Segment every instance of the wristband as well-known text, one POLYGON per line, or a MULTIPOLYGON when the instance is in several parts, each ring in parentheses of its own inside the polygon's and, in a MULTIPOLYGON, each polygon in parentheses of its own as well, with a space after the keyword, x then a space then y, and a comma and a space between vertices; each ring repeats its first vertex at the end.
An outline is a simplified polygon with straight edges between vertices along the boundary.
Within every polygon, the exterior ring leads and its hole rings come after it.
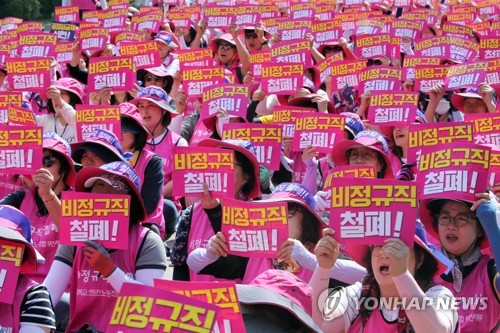
POLYGON ((51 198, 47 200, 43 200, 44 203, 47 203, 52 201, 57 197, 55 196, 57 195, 53 194, 52 198, 51 198))

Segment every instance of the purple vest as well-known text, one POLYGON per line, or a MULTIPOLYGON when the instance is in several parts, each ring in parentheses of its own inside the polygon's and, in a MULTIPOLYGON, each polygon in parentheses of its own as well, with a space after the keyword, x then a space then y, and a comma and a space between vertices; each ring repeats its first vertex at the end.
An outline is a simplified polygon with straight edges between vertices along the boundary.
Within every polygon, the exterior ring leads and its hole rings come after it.
POLYGON ((492 288, 488 274, 487 268, 490 257, 486 255, 483 255, 473 270, 463 281, 461 292, 456 292, 453 286, 453 282, 444 281, 441 277, 436 277, 436 283, 444 286, 452 291, 455 297, 461 301, 458 311, 460 328, 462 333, 468 333, 472 332, 476 333, 489 333, 495 326, 500 319, 500 304, 497 302, 495 292, 492 288), (466 302, 469 302, 469 310, 465 309, 466 302))
POLYGON ((20 326, 20 315, 22 303, 26 293, 32 286, 36 285, 36 282, 22 275, 19 275, 13 304, 0 303, 0 332, 7 332, 18 333, 20 326))
MULTIPOLYGON (((144 222, 151 222, 159 226, 160 232, 162 239, 165 235, 165 222, 163 214, 163 186, 162 188, 162 194, 160 200, 159 199, 155 210, 151 214, 147 216, 144 222)), ((155 154, 145 149, 141 151, 139 156, 134 167, 140 179, 142 188, 144 182, 145 176, 146 178, 145 171, 147 166, 151 159, 155 154)))
MULTIPOLYGON (((68 327, 67 332, 73 332, 77 330, 87 323, 92 323, 101 332, 105 331, 110 321, 115 302, 117 298, 117 293, 111 285, 103 278, 98 275, 98 271, 94 270, 88 263, 83 254, 83 247, 77 247, 76 252, 74 257, 70 288, 71 292, 70 305, 70 321, 68 327)), ((134 278, 136 269, 136 262, 140 246, 145 236, 149 229, 134 224, 129 231, 129 250, 112 250, 109 254, 114 263, 127 275, 134 278)))
POLYGON ((37 264, 37 268, 36 272, 25 273, 26 276, 34 280, 38 283, 42 283, 47 275, 55 256, 59 243, 59 232, 57 227, 49 214, 42 216, 38 216, 38 208, 35 199, 35 190, 25 192, 24 198, 19 210, 23 212, 28 218, 31 224, 31 234, 33 245, 45 259, 45 263, 41 264, 37 264))

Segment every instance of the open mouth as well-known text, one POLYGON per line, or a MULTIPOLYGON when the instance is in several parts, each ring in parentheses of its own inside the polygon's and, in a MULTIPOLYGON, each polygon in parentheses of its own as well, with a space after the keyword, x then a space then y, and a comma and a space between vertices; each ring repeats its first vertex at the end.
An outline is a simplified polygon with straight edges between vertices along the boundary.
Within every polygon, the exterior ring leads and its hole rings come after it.
POLYGON ((450 234, 446 236, 446 239, 450 242, 454 242, 458 240, 458 237, 452 234, 450 234))
POLYGON ((382 275, 388 275, 389 273, 389 265, 381 265, 379 269, 382 275))

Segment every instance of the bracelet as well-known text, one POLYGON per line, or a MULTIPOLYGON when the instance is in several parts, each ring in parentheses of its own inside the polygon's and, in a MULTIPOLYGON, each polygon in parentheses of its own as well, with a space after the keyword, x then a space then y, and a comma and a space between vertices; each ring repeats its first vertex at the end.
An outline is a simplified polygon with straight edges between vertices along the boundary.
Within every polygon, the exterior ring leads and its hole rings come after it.
POLYGON ((51 198, 47 200, 43 200, 44 203, 47 203, 52 201, 57 197, 55 196, 57 195, 53 194, 52 198, 51 198))

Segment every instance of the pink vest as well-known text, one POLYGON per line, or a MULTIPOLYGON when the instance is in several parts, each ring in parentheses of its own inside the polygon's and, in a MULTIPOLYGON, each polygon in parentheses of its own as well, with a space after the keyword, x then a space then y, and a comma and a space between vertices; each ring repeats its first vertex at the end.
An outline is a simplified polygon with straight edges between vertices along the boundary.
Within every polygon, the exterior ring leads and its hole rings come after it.
MULTIPOLYGON (((267 270, 271 269, 275 269, 271 258, 263 258, 253 257, 249 259, 242 284, 248 284, 256 277, 261 273, 267 270)), ((298 272, 294 274, 305 282, 309 283, 310 280, 314 272, 300 267, 298 272)))
MULTIPOLYGON (((160 199, 155 210, 151 214, 147 216, 144 222, 151 222, 159 226, 160 231, 162 239, 165 235, 165 222, 163 214, 163 186, 162 189, 162 194, 160 199)), ((147 166, 151 159, 155 154, 147 150, 143 149, 140 153, 135 165, 134 168, 138 174, 141 182, 141 189, 144 182, 145 176, 146 178, 145 171, 147 166)))
POLYGON ((50 214, 43 216, 38 216, 38 208, 35 199, 35 190, 25 192, 24 198, 19 210, 23 212, 28 218, 31 224, 31 234, 33 245, 45 259, 45 263, 37 265, 37 271, 24 274, 34 280, 38 283, 42 283, 47 275, 55 256, 59 243, 59 232, 54 222, 50 216, 50 214))
POLYGON ((389 158, 394 175, 396 175, 402 167, 402 163, 398 156, 394 154, 390 151, 389 154, 389 158))
MULTIPOLYGON (((193 205, 191 215, 191 226, 188 238, 188 255, 197 248, 205 247, 211 237, 215 234, 209 219, 199 202, 198 202, 193 205)), ((190 281, 206 282, 221 281, 233 281, 231 280, 221 279, 210 275, 198 274, 190 269, 190 281)), ((237 283, 241 281, 238 280, 237 283)))
POLYGON ((294 161, 293 165, 292 166, 293 174, 293 178, 292 182, 297 183, 302 183, 306 170, 306 165, 303 161, 302 158, 302 154, 299 152, 292 152, 291 157, 294 161))
POLYGON ((0 332, 7 332, 18 333, 20 326, 20 314, 23 300, 28 289, 37 284, 32 280, 22 275, 19 275, 18 281, 14 298, 14 303, 12 304, 0 303, 0 332))
POLYGON ((496 301, 496 296, 489 279, 487 269, 490 256, 483 255, 473 270, 463 281, 461 292, 456 292, 453 286, 453 282, 444 281, 441 277, 436 277, 436 283, 441 285, 451 290, 456 298, 464 297, 461 305, 458 310, 460 328, 462 333, 468 333, 472 332, 476 333, 489 333, 495 326, 500 318, 500 304, 496 301), (470 302, 469 309, 466 311, 464 302, 470 302), (473 303, 477 300, 477 304, 473 303))
POLYGON ((329 171, 331 170, 331 168, 328 162, 326 157, 319 159, 319 165, 321 173, 322 179, 321 183, 324 184, 325 181, 329 171))
MULTIPOLYGON (((108 326, 117 297, 117 293, 109 283, 103 278, 98 276, 98 271, 94 270, 88 263, 83 254, 83 247, 77 247, 74 259, 71 280, 70 319, 67 332, 74 332, 87 323, 93 323, 99 332, 104 332, 108 326)), ((109 254, 114 263, 126 274, 134 279, 136 268, 135 266, 139 249, 145 236, 149 229, 135 225, 129 230, 129 250, 112 250, 109 254)))
POLYGON ((22 183, 19 177, 14 178, 14 175, 10 174, 8 174, 0 173, 0 198, 4 198, 7 195, 17 190, 22 189, 23 189, 22 183))
POLYGON ((370 316, 368 320, 363 328, 363 331, 361 331, 361 318, 359 315, 353 322, 348 331, 348 333, 357 333, 361 332, 368 333, 382 332, 387 333, 398 333, 398 323, 397 318, 393 323, 389 323, 384 319, 381 311, 377 309, 372 311, 370 316))
POLYGON ((204 121, 198 121, 194 129, 194 131, 189 143, 190 146, 197 146, 200 141, 207 138, 210 138, 213 133, 213 131, 211 131, 207 128, 203 122, 204 121))
POLYGON ((94 0, 78 0, 76 1, 72 1, 72 4, 79 7, 79 10, 96 10, 96 1, 94 0))

